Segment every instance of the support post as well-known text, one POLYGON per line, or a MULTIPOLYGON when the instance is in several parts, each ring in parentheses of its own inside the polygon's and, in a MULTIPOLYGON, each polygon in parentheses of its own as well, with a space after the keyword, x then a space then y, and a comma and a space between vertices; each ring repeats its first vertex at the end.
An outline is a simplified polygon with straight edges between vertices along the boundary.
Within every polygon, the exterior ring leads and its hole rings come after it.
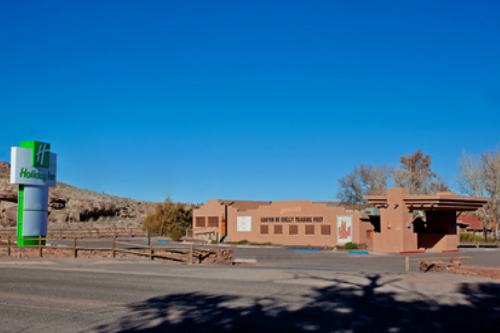
POLYGON ((112 257, 115 258, 116 256, 116 234, 114 238, 113 237, 112 246, 112 257))
POLYGON ((38 251, 39 257, 42 257, 42 237, 40 234, 38 237, 38 251))
POLYGON ((187 262, 189 265, 193 264, 193 245, 191 242, 189 252, 189 257, 187 262))
POLYGON ((74 237, 73 248, 74 258, 77 258, 77 239, 78 238, 74 237))
POLYGON ((405 273, 409 273, 410 269, 410 258, 409 256, 405 256, 405 273))
POLYGON ((8 236, 7 245, 7 255, 10 256, 11 256, 11 238, 12 237, 8 236))

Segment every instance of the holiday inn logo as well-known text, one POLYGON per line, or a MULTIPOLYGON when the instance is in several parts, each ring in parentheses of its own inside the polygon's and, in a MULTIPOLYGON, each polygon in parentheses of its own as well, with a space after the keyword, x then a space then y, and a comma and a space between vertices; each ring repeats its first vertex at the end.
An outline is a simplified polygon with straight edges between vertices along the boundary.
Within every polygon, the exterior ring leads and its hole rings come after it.
POLYGON ((31 149, 32 153, 32 166, 36 168, 49 168, 50 162, 50 144, 36 141, 22 141, 20 145, 22 147, 31 149))
POLYGON ((11 147, 11 166, 10 179, 12 184, 28 185, 33 186, 56 186, 57 155, 51 152, 51 145, 47 143, 34 140, 30 140, 28 141, 21 141, 19 147, 11 147))
POLYGON ((20 178, 35 179, 40 179, 45 181, 50 180, 54 180, 56 176, 47 172, 40 172, 36 170, 30 170, 26 168, 22 168, 19 173, 20 178))
POLYGON ((37 143, 35 146, 35 167, 37 166, 41 166, 48 167, 50 156, 50 147, 48 144, 44 143, 37 143))

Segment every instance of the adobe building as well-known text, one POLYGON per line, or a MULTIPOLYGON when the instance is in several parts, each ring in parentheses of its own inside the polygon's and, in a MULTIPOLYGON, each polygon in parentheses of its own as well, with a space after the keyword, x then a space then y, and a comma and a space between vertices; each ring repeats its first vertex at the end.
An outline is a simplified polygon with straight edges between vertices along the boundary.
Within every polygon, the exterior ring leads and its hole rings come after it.
POLYGON ((211 240, 236 242, 245 240, 254 243, 267 243, 296 246, 324 246, 331 247, 349 242, 362 243, 369 223, 358 224, 362 213, 335 206, 329 203, 306 201, 279 201, 271 202, 216 200, 211 200, 193 211, 193 237, 211 240))
POLYGON ((470 197, 458 196, 451 192, 439 192, 434 195, 410 195, 405 188, 390 188, 385 195, 371 195, 365 196, 365 200, 376 208, 370 215, 369 211, 366 219, 374 227, 367 235, 366 244, 375 251, 382 252, 442 251, 453 251, 457 249, 459 241, 457 222, 457 216, 460 212, 477 210, 487 203, 488 199, 480 197, 470 197))
POLYGON ((292 246, 336 247, 349 242, 366 245, 368 249, 377 252, 400 252, 425 250, 436 251, 456 250, 458 245, 457 225, 456 220, 457 212, 477 210, 486 203, 488 199, 457 196, 450 192, 442 192, 432 196, 424 195, 410 195, 404 188, 392 188, 387 191, 387 195, 365 196, 366 201, 373 207, 359 211, 346 209, 327 202, 297 201, 259 201, 211 200, 193 211, 193 237, 221 242, 231 242, 246 241, 254 243, 268 243, 292 246))

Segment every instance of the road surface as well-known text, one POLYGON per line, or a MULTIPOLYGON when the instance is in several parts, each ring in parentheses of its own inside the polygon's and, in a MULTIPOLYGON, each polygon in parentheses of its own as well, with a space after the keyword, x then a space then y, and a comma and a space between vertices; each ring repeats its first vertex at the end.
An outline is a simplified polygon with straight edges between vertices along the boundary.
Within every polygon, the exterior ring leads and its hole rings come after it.
POLYGON ((500 322, 500 285, 493 280, 440 273, 416 273, 380 272, 392 270, 392 264, 386 265, 386 257, 372 257, 373 262, 365 268, 367 257, 358 262, 358 271, 346 268, 345 258, 332 256, 330 266, 316 269, 296 264, 274 268, 265 264, 261 267, 192 266, 135 260, 11 259, 0 259, 0 332, 46 331, 51 332, 203 332, 211 331, 272 332, 383 331, 462 331, 468 329, 478 331, 493 330, 500 322))

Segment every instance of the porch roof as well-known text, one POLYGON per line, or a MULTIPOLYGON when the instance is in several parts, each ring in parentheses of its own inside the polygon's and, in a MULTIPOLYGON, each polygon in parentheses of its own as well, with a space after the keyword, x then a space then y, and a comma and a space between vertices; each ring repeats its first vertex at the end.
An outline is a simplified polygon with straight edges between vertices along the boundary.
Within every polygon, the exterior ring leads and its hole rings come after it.
MULTIPOLYGON (((402 199, 407 208, 411 211, 416 210, 443 210, 466 211, 474 211, 480 208, 490 201, 488 198, 478 197, 458 196, 452 192, 439 192, 434 195, 405 195, 402 199)), ((387 195, 367 195, 363 197, 368 203, 378 208, 387 208, 388 206, 387 195)))

